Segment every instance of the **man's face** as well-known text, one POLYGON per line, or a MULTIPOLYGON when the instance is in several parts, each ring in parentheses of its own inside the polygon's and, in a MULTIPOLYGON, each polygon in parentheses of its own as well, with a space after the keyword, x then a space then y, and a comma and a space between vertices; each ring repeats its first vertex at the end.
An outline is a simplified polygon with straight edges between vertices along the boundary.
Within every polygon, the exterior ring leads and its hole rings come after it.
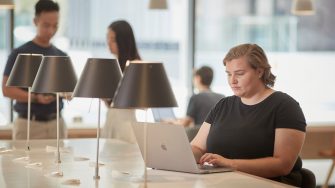
POLYGON ((41 12, 40 15, 39 15, 34 18, 34 22, 36 27, 37 37, 44 42, 49 43, 51 39, 55 34, 58 28, 59 12, 55 11, 50 11, 52 12, 41 12))

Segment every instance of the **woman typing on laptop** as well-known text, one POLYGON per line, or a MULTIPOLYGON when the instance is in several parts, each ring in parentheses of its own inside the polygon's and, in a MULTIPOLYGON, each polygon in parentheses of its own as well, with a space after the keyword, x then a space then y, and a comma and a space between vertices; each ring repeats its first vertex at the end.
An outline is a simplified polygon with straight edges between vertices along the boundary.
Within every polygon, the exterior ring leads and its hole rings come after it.
POLYGON ((286 94, 272 89, 275 81, 275 76, 271 73, 271 69, 264 51, 257 44, 244 44, 235 47, 230 50, 223 61, 225 66, 229 84, 235 95, 221 99, 210 112, 195 138, 191 142, 193 152, 198 163, 209 163, 215 166, 224 166, 232 168, 236 170, 263 177, 273 179, 285 183, 297 186, 301 186, 301 177, 300 170, 302 166, 301 160, 298 156, 304 142, 306 122, 302 111, 299 105, 293 98, 286 94))

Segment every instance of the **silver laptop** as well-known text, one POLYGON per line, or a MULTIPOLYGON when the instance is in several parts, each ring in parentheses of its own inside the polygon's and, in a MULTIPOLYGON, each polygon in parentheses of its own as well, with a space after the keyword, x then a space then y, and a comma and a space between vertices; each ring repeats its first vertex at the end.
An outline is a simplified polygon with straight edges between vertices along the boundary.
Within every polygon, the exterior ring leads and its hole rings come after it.
POLYGON ((144 155, 144 135, 145 127, 147 127, 147 167, 157 169, 175 171, 191 173, 202 174, 207 173, 222 172, 233 171, 229 168, 218 168, 208 165, 201 165, 197 164, 192 151, 191 147, 184 129, 184 127, 175 125, 160 123, 149 123, 135 122, 132 126, 140 149, 143 157, 144 155))
POLYGON ((152 110, 153 117, 156 123, 157 122, 161 122, 165 120, 177 119, 176 118, 176 117, 174 113, 173 108, 154 108, 150 109, 152 110))

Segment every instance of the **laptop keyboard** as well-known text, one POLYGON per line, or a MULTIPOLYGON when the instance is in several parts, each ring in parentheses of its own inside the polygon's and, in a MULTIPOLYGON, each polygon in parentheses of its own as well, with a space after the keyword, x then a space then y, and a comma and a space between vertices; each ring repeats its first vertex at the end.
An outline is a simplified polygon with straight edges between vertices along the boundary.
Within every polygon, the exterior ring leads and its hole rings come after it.
POLYGON ((198 168, 204 170, 210 170, 216 168, 216 167, 212 165, 205 164, 201 165, 203 164, 198 164, 198 168))

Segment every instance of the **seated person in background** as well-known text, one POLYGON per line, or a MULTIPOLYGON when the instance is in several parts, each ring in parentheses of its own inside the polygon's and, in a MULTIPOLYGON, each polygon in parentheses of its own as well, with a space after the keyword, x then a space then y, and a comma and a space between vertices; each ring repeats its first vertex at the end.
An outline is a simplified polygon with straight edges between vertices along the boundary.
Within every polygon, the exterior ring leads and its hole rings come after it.
POLYGON ((192 125, 199 126, 203 123, 206 117, 209 112, 215 105, 218 101, 224 97, 224 95, 219 94, 212 91, 211 90, 210 86, 212 82, 214 74, 212 69, 208 66, 203 66, 196 70, 193 77, 193 82, 195 87, 199 93, 195 94, 190 98, 187 109, 187 116, 176 120, 166 120, 169 122, 175 124, 182 125, 188 127, 192 125))
POLYGON ((282 92, 273 90, 275 80, 275 76, 271 73, 271 67, 263 50, 257 44, 243 44, 230 49, 223 61, 225 66, 229 84, 235 95, 221 99, 211 111, 196 136, 191 142, 192 150, 197 161, 202 164, 206 162, 218 166, 223 166, 230 167, 236 170, 262 177, 268 178, 296 186, 301 187, 302 178, 300 171, 302 167, 301 159, 298 156, 304 142, 305 136, 306 123, 304 115, 298 103, 290 96, 282 92))

